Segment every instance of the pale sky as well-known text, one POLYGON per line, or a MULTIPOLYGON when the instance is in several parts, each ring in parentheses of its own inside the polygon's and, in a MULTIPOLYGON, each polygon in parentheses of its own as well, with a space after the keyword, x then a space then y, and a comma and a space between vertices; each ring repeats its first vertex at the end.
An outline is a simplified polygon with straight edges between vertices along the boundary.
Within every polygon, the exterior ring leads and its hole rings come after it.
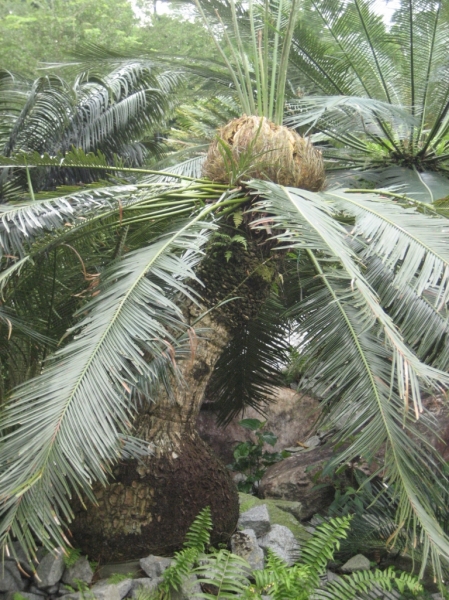
MULTIPOLYGON (((399 0, 376 0, 374 4, 374 10, 380 14, 384 16, 386 21, 389 22, 394 11, 399 5, 399 0)), ((166 14, 170 12, 170 2, 157 2, 157 10, 158 14, 166 14)), ((137 8, 134 0, 129 0, 132 5, 135 12, 137 16, 141 16, 140 12, 137 8)))

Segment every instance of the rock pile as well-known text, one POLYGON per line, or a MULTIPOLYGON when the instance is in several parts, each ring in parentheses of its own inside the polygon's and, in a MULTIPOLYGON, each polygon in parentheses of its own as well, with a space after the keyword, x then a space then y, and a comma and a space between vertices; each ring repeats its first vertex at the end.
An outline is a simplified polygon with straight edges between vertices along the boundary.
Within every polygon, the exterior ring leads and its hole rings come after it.
MULTIPOLYGON (((111 600, 138 599, 143 592, 153 592, 162 580, 163 572, 173 563, 171 558, 150 555, 137 561, 102 567, 97 574, 101 579, 94 581, 94 573, 86 557, 82 556, 71 566, 66 566, 62 552, 58 551, 53 554, 38 552, 39 563, 35 575, 31 572, 24 553, 16 546, 17 563, 11 558, 5 559, 4 571, 0 571, 0 600, 111 600)), ((231 538, 231 551, 245 559, 253 569, 263 569, 268 550, 273 551, 290 566, 301 557, 301 547, 323 520, 315 516, 306 527, 300 523, 301 503, 272 499, 266 501, 240 493, 241 511, 237 531, 231 538)), ((199 580, 194 575, 184 582, 180 590, 172 595, 172 600, 190 600, 201 597, 202 591, 199 580)), ((370 560, 361 554, 353 557, 340 567, 339 572, 344 573, 370 569, 370 560)), ((400 600, 397 592, 383 592, 377 589, 367 596, 371 599, 400 600)), ((322 586, 340 576, 329 569, 322 579, 322 586)), ((443 600, 438 594, 434 594, 431 600, 443 600)), ((269 600, 270 596, 263 597, 269 600)))

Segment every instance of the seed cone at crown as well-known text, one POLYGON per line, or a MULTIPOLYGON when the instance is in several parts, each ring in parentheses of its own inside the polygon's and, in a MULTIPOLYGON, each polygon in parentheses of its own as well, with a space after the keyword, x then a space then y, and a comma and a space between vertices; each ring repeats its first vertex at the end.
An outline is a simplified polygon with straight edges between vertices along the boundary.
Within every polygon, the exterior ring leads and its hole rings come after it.
POLYGON ((245 115, 230 122, 219 130, 216 140, 210 145, 203 169, 203 175, 216 182, 235 184, 240 184, 253 178, 269 180, 284 186, 295 187, 317 192, 323 187, 325 180, 324 164, 321 153, 310 141, 284 126, 276 125, 264 117, 250 116, 245 115))

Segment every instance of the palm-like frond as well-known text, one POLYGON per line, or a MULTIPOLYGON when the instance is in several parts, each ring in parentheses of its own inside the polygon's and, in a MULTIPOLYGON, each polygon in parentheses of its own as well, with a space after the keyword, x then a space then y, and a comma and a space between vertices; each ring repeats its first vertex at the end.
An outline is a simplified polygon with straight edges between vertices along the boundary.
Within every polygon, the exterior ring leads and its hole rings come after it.
POLYGON ((101 284, 102 292, 82 311, 88 315, 73 329, 79 332, 69 344, 57 352, 40 377, 21 386, 14 394, 3 412, 1 425, 4 433, 1 443, 3 459, 1 477, 3 517, 1 535, 3 544, 15 536, 30 553, 34 551, 33 531, 48 546, 63 542, 59 521, 54 512, 56 507, 62 520, 67 521, 71 514, 68 499, 72 490, 88 491, 93 480, 105 482, 110 463, 120 457, 121 437, 131 428, 130 417, 133 410, 130 396, 141 374, 156 386, 161 360, 170 364, 171 349, 188 328, 179 309, 166 294, 170 289, 191 297, 192 293, 182 280, 194 277, 193 268, 206 239, 198 215, 176 231, 157 242, 127 256, 104 273, 101 284))
POLYGON ((282 317, 284 309, 278 298, 271 296, 265 303, 256 318, 248 322, 246 326, 237 331, 219 358, 207 390, 208 396, 214 400, 214 409, 217 413, 218 424, 227 424, 247 407, 254 407, 262 412, 269 401, 269 390, 280 382, 280 369, 285 360, 288 349, 285 321, 282 317))
MULTIPOLYGON (((396 326, 363 276, 359 260, 347 244, 348 234, 329 214, 330 206, 318 195, 303 191, 282 188, 268 183, 253 183, 254 188, 266 198, 256 209, 274 215, 255 222, 255 226, 264 226, 267 221, 274 230, 282 230, 276 236, 281 246, 300 252, 303 273, 302 286, 306 291, 305 298, 291 313, 297 321, 302 353, 308 361, 308 378, 319 395, 326 397, 331 407, 331 416, 348 418, 339 438, 344 439, 357 432, 357 437, 342 454, 343 461, 359 454, 372 457, 385 444, 386 452, 385 469, 387 480, 395 486, 398 502, 397 523, 416 522, 423 531, 433 560, 438 563, 438 554, 448 555, 449 543, 436 518, 436 507, 445 503, 446 494, 439 457, 414 426, 408 407, 409 397, 413 399, 417 418, 421 410, 420 389, 449 383, 447 374, 423 363, 405 343, 396 326), (411 439, 410 434, 421 442, 421 448, 411 439), (422 478, 417 480, 417 471, 422 478)), ((411 252, 401 256, 404 280, 421 275, 420 264, 416 264, 411 252)), ((384 246, 376 248, 386 265, 393 254, 397 239, 388 240, 383 238, 384 246)), ((413 243, 407 237, 408 210, 387 207, 384 227, 390 227, 389 217, 392 212, 402 210, 404 218, 404 243, 413 243)), ((438 234, 434 246, 428 249, 429 260, 438 260, 438 234)), ((368 236, 374 235, 373 246, 378 242, 375 232, 364 229, 364 240, 368 244, 368 236)), ((326 196, 340 203, 341 195, 330 193, 326 196)), ((427 287, 433 282, 433 274, 427 270, 427 287)), ((418 217, 414 231, 417 237, 420 226, 418 217)), ((419 289, 421 293, 425 286, 422 278, 419 289)))
POLYGON ((60 195, 53 199, 45 197, 41 200, 34 200, 17 204, 0 204, 0 256, 7 255, 23 258, 26 253, 25 246, 30 247, 36 239, 65 226, 70 227, 87 219, 90 213, 100 214, 114 207, 117 208, 120 199, 128 198, 138 189, 133 186, 126 186, 116 187, 112 186, 97 192, 95 189, 87 190, 79 190, 74 194, 60 195))
MULTIPOLYGON (((166 120, 174 106, 174 91, 179 85, 181 78, 178 72, 158 72, 148 60, 123 62, 106 75, 94 70, 79 75, 72 87, 60 78, 51 76, 41 77, 29 85, 28 94, 19 108, 13 88, 3 94, 0 109, 0 121, 4 126, 5 141, 2 152, 6 156, 12 156, 22 152, 36 152, 41 155, 47 152, 65 154, 74 147, 86 153, 93 151, 102 152, 108 163, 112 163, 117 154, 127 165, 139 165, 144 161, 149 146, 156 154, 161 148, 161 144, 151 137, 165 127, 166 120)), ((93 180, 93 174, 84 168, 63 171, 46 169, 34 172, 33 187, 37 189, 47 188, 63 183, 93 180)), ((8 171, 3 171, 3 195, 12 194, 8 171)), ((25 180, 21 177, 19 181, 23 186, 25 180)))
POLYGON ((425 215, 419 215, 414 208, 405 209, 399 205, 392 202, 386 203, 374 195, 340 192, 334 191, 329 194, 334 202, 343 209, 356 217, 356 223, 353 233, 371 241, 363 256, 376 255, 395 271, 395 285, 400 286, 412 283, 419 296, 428 288, 436 288, 435 306, 443 306, 448 299, 449 267, 449 252, 447 248, 447 235, 448 221, 443 218, 430 218, 425 215))
POLYGON ((384 592, 389 592, 397 587, 402 594, 405 591, 409 592, 415 596, 417 592, 422 591, 422 587, 413 575, 403 572, 397 575, 391 567, 384 571, 377 569, 374 571, 363 571, 355 572, 349 577, 340 578, 331 582, 324 588, 315 590, 314 597, 320 600, 348 600, 378 597, 380 590, 382 590, 384 597, 395 597, 394 595, 388 596, 384 592))
MULTIPOLYGON (((435 0, 402 0, 393 18, 393 26, 388 30, 382 18, 374 12, 372 0, 346 0, 343 11, 340 3, 333 0, 310 0, 306 19, 298 26, 293 38, 292 64, 298 69, 297 79, 316 96, 322 94, 341 97, 341 109, 320 113, 313 107, 299 116, 298 122, 306 122, 308 114, 316 125, 315 131, 322 132, 330 142, 332 147, 326 148, 329 158, 362 170, 374 166, 398 165, 417 171, 439 171, 447 176, 447 144, 449 99, 447 89, 449 66, 446 49, 449 39, 449 31, 441 16, 441 3, 435 0), (366 98, 362 109, 352 114, 344 105, 344 97, 366 98), (381 103, 390 105, 391 111, 386 112, 381 103), (400 116, 399 110, 404 110, 409 114, 400 116)), ((324 106, 329 105, 329 100, 322 98, 317 101, 324 106)), ((307 107, 307 100, 298 102, 298 106, 307 107)))

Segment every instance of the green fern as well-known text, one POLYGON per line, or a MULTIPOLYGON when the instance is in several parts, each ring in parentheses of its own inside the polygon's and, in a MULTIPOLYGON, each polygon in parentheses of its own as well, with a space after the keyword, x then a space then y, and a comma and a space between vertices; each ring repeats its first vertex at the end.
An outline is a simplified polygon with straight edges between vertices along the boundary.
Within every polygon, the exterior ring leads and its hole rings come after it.
POLYGON ((118 573, 114 573, 109 576, 107 580, 108 584, 117 584, 127 579, 132 579, 133 577, 133 573, 131 572, 126 574, 118 573))
POLYGON ((336 517, 327 522, 323 523, 317 527, 312 538, 306 543, 302 549, 302 555, 301 562, 311 568, 312 572, 316 574, 316 578, 325 571, 328 561, 332 559, 336 550, 340 549, 340 540, 346 538, 350 527, 351 519, 350 515, 345 517, 336 517))
POLYGON ((267 564, 265 569, 252 572, 256 583, 252 591, 256 594, 253 598, 258 598, 260 594, 269 594, 273 600, 307 600, 314 588, 315 576, 310 566, 299 564, 290 567, 280 558, 274 553, 268 550, 267 564))
POLYGON ((396 586, 401 594, 407 590, 413 594, 422 593, 422 587, 416 576, 403 572, 396 574, 391 566, 388 570, 382 571, 377 569, 374 571, 360 571, 352 573, 350 576, 342 577, 329 583, 325 588, 314 590, 314 599, 319 600, 350 600, 361 597, 360 594, 365 594, 374 589, 380 589, 386 591, 390 591, 396 586))
POLYGON ((199 597, 209 600, 235 600, 236 596, 241 597, 250 584, 248 577, 251 571, 251 569, 247 561, 240 557, 226 550, 222 549, 215 553, 201 558, 201 564, 192 571, 199 579, 201 583, 211 585, 217 588, 215 593, 202 593, 200 597, 196 594, 192 597, 199 597))
POLYGON ((139 600, 172 600, 172 593, 180 590, 183 582, 195 575, 203 586, 212 586, 213 591, 191 592, 190 597, 208 600, 260 600, 267 594, 271 600, 322 600, 351 600, 377 589, 389 591, 395 587, 402 595, 405 591, 415 594, 423 590, 416 576, 403 572, 396 573, 392 568, 385 571, 363 571, 340 577, 323 588, 320 587, 320 575, 324 575, 329 560, 333 559, 335 551, 339 549, 341 540, 347 536, 351 521, 351 516, 333 518, 319 526, 312 537, 302 548, 301 560, 290 567, 277 555, 269 550, 265 569, 253 571, 246 560, 224 549, 212 550, 210 554, 204 553, 209 543, 212 524, 210 509, 206 507, 198 516, 192 524, 187 534, 183 550, 175 554, 172 564, 162 575, 163 580, 156 590, 142 596, 139 600))
POLYGON ((73 566, 79 559, 81 556, 81 550, 77 548, 68 548, 66 553, 63 558, 65 566, 68 568, 73 566))
POLYGON ((198 559, 200 552, 195 546, 191 548, 186 548, 174 554, 174 559, 172 563, 162 574, 162 581, 154 592, 150 593, 149 600, 170 600, 172 596, 172 591, 177 591, 181 588, 183 581, 187 579, 191 574, 198 559))
POLYGON ((169 600, 171 597, 171 592, 179 590, 183 582, 192 572, 198 560, 199 555, 204 552, 210 541, 210 532, 212 528, 212 521, 210 507, 205 507, 198 515, 193 522, 187 532, 183 550, 179 552, 175 553, 173 562, 164 572, 162 576, 163 580, 155 592, 150 593, 149 600, 169 600))
POLYGON ((193 522, 188 530, 184 544, 184 548, 194 548, 198 550, 198 552, 204 552, 206 547, 210 542, 210 532, 212 529, 212 521, 210 507, 205 507, 198 515, 193 522))

